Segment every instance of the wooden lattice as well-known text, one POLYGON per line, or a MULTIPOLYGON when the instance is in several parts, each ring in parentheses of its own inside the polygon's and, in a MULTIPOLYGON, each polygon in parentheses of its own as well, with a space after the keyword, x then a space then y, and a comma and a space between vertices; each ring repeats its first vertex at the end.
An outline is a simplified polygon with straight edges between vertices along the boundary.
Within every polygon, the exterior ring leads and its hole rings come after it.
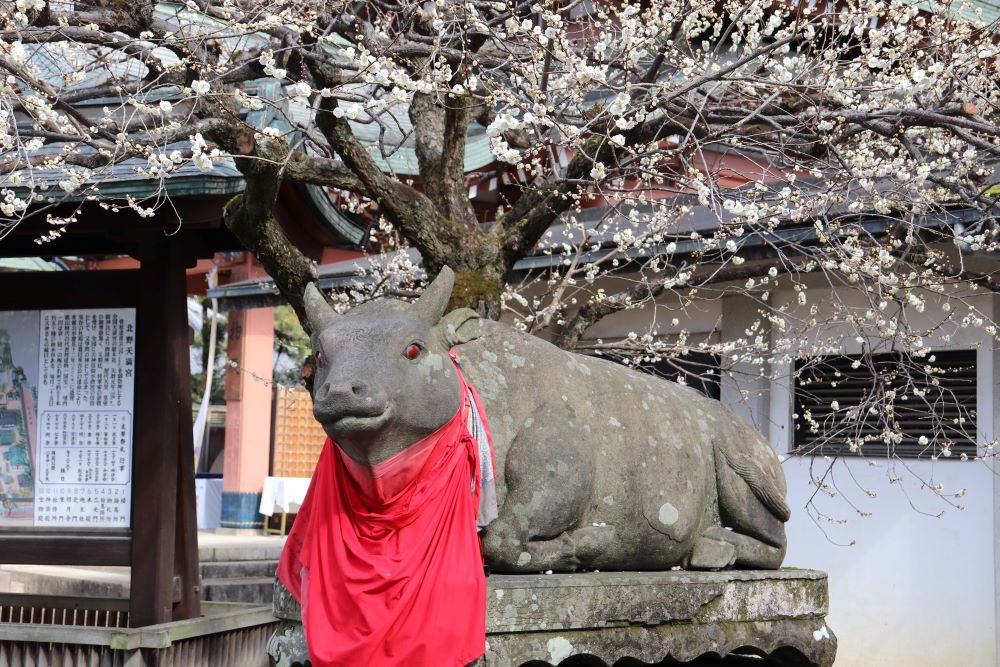
POLYGON ((308 391, 302 388, 286 388, 280 387, 275 390, 275 406, 272 466, 271 475, 278 477, 311 477, 326 437, 321 425, 314 419, 312 402, 308 391))

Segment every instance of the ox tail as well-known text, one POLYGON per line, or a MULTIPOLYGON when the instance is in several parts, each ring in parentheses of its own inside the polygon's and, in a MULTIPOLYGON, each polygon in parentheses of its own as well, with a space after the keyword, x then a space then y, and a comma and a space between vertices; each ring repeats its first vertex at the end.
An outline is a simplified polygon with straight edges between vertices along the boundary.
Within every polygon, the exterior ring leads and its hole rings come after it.
POLYGON ((716 454, 716 460, 723 463, 743 480, 750 489, 755 497, 762 503, 775 518, 782 522, 787 522, 791 515, 791 511, 784 498, 784 494, 770 475, 766 473, 752 457, 745 453, 727 451, 725 447, 717 444, 715 448, 716 454))

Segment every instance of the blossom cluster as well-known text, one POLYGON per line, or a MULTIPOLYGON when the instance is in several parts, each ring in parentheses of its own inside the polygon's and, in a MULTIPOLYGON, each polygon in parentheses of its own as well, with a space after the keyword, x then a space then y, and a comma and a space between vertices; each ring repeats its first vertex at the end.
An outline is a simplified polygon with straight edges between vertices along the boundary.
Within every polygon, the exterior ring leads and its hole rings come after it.
MULTIPOLYGON (((694 353, 718 356, 728 376, 787 378, 786 369, 851 349, 901 353, 916 378, 935 348, 970 339, 995 341, 998 327, 983 295, 997 290, 991 275, 973 261, 1000 250, 995 169, 1000 150, 997 30, 972 3, 849 0, 839 3, 778 3, 762 0, 658 0, 576 3, 505 0, 247 3, 230 0, 145 3, 125 15, 115 2, 85 12, 71 3, 16 0, 0 7, 0 239, 29 215, 47 215, 45 204, 97 200, 110 211, 129 210, 148 217, 169 204, 168 182, 180 174, 211 174, 225 158, 224 133, 253 138, 236 147, 240 160, 275 160, 254 151, 281 141, 289 150, 278 177, 309 173, 344 214, 368 221, 377 231, 371 248, 396 253, 375 259, 344 293, 342 307, 384 293, 410 294, 423 276, 411 247, 422 235, 390 218, 384 193, 363 170, 374 165, 393 181, 436 196, 427 174, 466 161, 461 184, 496 181, 496 196, 477 200, 472 213, 499 247, 534 213, 557 212, 547 230, 529 241, 533 270, 506 272, 503 311, 517 326, 587 351, 647 366, 694 353), (691 323, 737 296, 755 313, 742 334, 722 340, 691 323), (124 174, 157 192, 146 199, 106 197, 101 188, 124 174), (633 331, 610 338, 601 334, 601 321, 618 316, 633 331), (327 178, 313 169, 317 159, 336 176, 327 178)), ((853 454, 912 435, 924 438, 929 456, 949 457, 956 425, 934 424, 927 433, 907 434, 895 417, 900 401, 932 401, 933 390, 913 382, 906 391, 872 393, 866 404, 801 415, 802 423, 853 454), (847 430, 872 409, 881 426, 876 434, 847 430)), ((52 239, 76 218, 49 219, 52 239)), ((444 211, 454 203, 440 197, 431 203, 444 211)))

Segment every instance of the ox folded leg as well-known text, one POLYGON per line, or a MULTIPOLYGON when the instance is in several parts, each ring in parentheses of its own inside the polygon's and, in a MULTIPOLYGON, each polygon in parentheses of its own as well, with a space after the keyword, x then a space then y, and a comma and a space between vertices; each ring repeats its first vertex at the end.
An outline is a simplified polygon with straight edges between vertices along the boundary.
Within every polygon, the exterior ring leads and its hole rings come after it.
POLYGON ((523 540, 512 534, 507 524, 500 523, 500 519, 489 526, 483 541, 486 558, 492 570, 499 572, 535 572, 548 570, 561 571, 574 571, 585 568, 614 544, 615 530, 613 526, 586 527, 564 532, 552 539, 523 540))
POLYGON ((757 569, 774 569, 779 568, 784 556, 784 549, 767 544, 755 538, 719 527, 709 527, 696 541, 690 558, 689 567, 693 569, 724 569, 732 566, 757 569))
POLYGON ((573 571, 579 568, 579 561, 576 557, 574 544, 567 533, 560 533, 554 538, 530 539, 526 537, 524 522, 516 516, 506 517, 502 511, 500 517, 488 526, 482 538, 484 557, 491 570, 497 572, 535 572, 547 570, 573 571))
POLYGON ((579 522, 590 496, 593 475, 592 458, 588 448, 575 448, 573 443, 555 434, 535 434, 531 442, 515 441, 507 455, 504 473, 506 493, 497 519, 486 528, 482 540, 485 559, 493 571, 501 572, 574 571, 581 565, 577 552, 578 547, 588 553, 600 547, 589 533, 579 535, 579 546, 573 529, 579 522), (539 447, 537 443, 546 443, 546 448, 539 447))
POLYGON ((696 539, 686 565, 689 569, 702 570, 718 570, 731 567, 735 563, 737 554, 735 545, 728 540, 719 538, 707 532, 696 539))

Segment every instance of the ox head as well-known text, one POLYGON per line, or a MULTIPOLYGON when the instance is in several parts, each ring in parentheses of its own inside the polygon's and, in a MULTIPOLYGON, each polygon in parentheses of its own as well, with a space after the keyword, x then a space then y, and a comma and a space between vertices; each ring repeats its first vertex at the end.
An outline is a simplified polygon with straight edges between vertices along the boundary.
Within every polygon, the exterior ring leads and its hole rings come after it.
POLYGON ((460 406, 461 395, 455 369, 447 354, 450 348, 479 336, 481 325, 478 314, 469 309, 458 309, 444 316, 454 283, 454 273, 446 266, 418 300, 412 303, 383 298, 361 305, 339 316, 313 284, 308 284, 304 297, 305 310, 314 333, 311 338, 317 367, 314 383, 314 414, 329 436, 353 459, 365 465, 375 465, 436 430, 454 416, 460 406))

